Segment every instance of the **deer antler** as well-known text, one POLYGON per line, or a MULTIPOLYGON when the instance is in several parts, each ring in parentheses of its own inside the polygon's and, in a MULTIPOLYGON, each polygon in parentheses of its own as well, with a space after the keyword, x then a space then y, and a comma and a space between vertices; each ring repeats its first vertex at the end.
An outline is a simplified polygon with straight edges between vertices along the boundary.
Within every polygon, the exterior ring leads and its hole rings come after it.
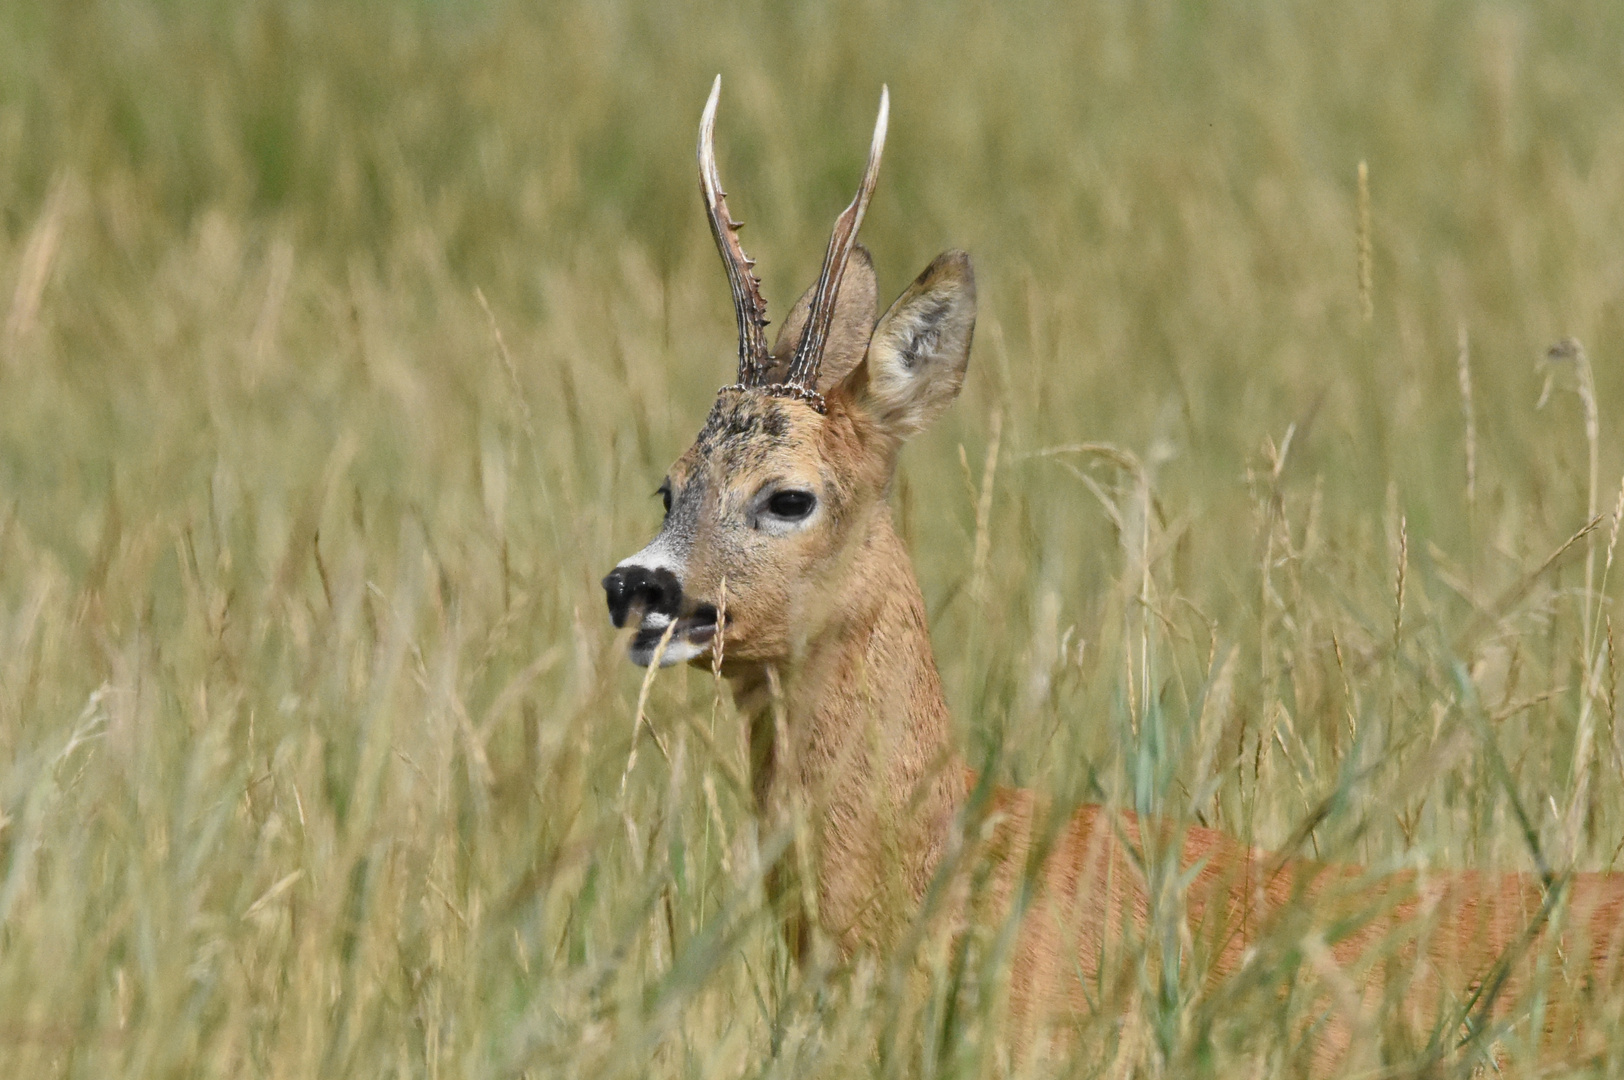
POLYGON ((852 202, 837 218, 818 280, 805 327, 786 377, 787 385, 817 396, 817 379, 838 293, 855 238, 876 183, 888 124, 888 88, 883 85, 878 114, 865 171, 858 191, 852 202))
POLYGON ((739 383, 744 386, 759 385, 768 365, 768 350, 763 330, 767 324, 766 305, 761 293, 759 280, 753 273, 754 262, 741 247, 738 231, 743 224, 731 219, 718 175, 714 147, 714 125, 721 81, 720 73, 715 80, 702 116, 697 150, 700 184, 712 233, 725 266, 731 288, 739 331, 739 383))

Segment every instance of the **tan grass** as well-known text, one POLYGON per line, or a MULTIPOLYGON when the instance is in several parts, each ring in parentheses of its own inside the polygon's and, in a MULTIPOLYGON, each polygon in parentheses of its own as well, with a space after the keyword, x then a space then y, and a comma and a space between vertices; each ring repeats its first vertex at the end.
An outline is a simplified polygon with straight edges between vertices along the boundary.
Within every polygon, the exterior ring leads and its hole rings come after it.
MULTIPOLYGON (((1200 820, 1252 841, 1380 866, 1602 867, 1624 846, 1613 615, 1620 513, 1598 504, 1624 466, 1608 411, 1624 396, 1617 295, 1624 175, 1617 4, 1490 11, 1443 4, 1281 5, 799 5, 272 2, 191 5, 115 0, 93 5, 0 5, 0 982, 0 1077, 997 1076, 1009 926, 852 967, 790 964, 763 902, 762 880, 805 818, 775 829, 753 817, 744 735, 712 672, 677 667, 648 680, 624 662, 597 581, 658 524, 652 492, 727 377, 733 317, 695 191, 692 142, 705 89, 719 69, 733 88, 722 162, 777 316, 806 284, 853 178, 877 86, 893 90, 892 146, 863 231, 890 294, 949 245, 975 254, 983 327, 962 401, 905 455, 897 491, 964 747, 1000 781, 1200 820), (1547 369, 1568 388, 1534 410, 1529 358, 1568 336, 1595 351, 1547 369)), ((1354 1000, 1314 935, 1263 942, 1248 982, 1216 995, 1180 934, 1178 876, 1157 863, 1155 942, 1129 942, 1071 1061, 1033 1075, 1299 1076, 1313 979, 1354 1000)), ((1429 1059, 1395 1034, 1390 1001, 1360 1027, 1389 1076, 1429 1059)), ((1624 1061, 1624 1001, 1592 1008, 1602 1073, 1624 1061)), ((1529 1067, 1532 1045, 1522 1015, 1499 1039, 1507 1070, 1529 1067)))

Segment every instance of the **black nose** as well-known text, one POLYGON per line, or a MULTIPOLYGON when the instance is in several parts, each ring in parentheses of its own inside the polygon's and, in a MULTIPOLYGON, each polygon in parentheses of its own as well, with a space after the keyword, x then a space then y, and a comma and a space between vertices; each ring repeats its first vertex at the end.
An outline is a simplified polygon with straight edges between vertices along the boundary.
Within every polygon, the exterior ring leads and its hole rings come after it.
POLYGON ((678 615, 682 600, 682 590, 680 582, 672 572, 663 568, 651 569, 635 565, 618 567, 603 579, 610 617, 615 627, 623 627, 634 607, 642 614, 661 614, 674 618, 678 615))

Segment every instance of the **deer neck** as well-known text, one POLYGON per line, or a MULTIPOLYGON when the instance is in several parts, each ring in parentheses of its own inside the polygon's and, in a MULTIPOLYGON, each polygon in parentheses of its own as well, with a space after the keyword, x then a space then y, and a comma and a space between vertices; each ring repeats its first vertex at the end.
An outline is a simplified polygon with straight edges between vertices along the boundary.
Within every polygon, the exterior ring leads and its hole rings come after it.
POLYGON ((885 944, 913 914, 935 871, 965 789, 961 759, 953 746, 950 718, 930 644, 923 600, 905 549, 883 504, 848 558, 831 577, 841 582, 826 604, 828 615, 790 663, 748 665, 730 674, 736 701, 749 722, 754 795, 766 826, 796 829, 796 864, 815 878, 815 891, 800 889, 804 899, 817 902, 816 920, 845 950, 885 944))

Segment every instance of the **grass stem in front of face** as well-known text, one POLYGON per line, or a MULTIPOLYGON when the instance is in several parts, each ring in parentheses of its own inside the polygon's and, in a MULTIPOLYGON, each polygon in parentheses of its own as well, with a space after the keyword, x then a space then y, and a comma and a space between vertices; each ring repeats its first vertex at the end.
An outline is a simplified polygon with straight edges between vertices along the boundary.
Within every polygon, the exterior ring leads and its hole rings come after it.
MULTIPOLYGON (((620 781, 620 797, 624 800, 628 781, 636 763, 640 735, 646 724, 646 711, 649 695, 654 681, 661 668, 662 661, 675 632, 679 620, 671 618, 656 645, 645 671, 640 686, 635 710, 631 743, 620 781)), ((658 733, 648 724, 648 729, 663 757, 669 760, 669 756, 658 733)))

